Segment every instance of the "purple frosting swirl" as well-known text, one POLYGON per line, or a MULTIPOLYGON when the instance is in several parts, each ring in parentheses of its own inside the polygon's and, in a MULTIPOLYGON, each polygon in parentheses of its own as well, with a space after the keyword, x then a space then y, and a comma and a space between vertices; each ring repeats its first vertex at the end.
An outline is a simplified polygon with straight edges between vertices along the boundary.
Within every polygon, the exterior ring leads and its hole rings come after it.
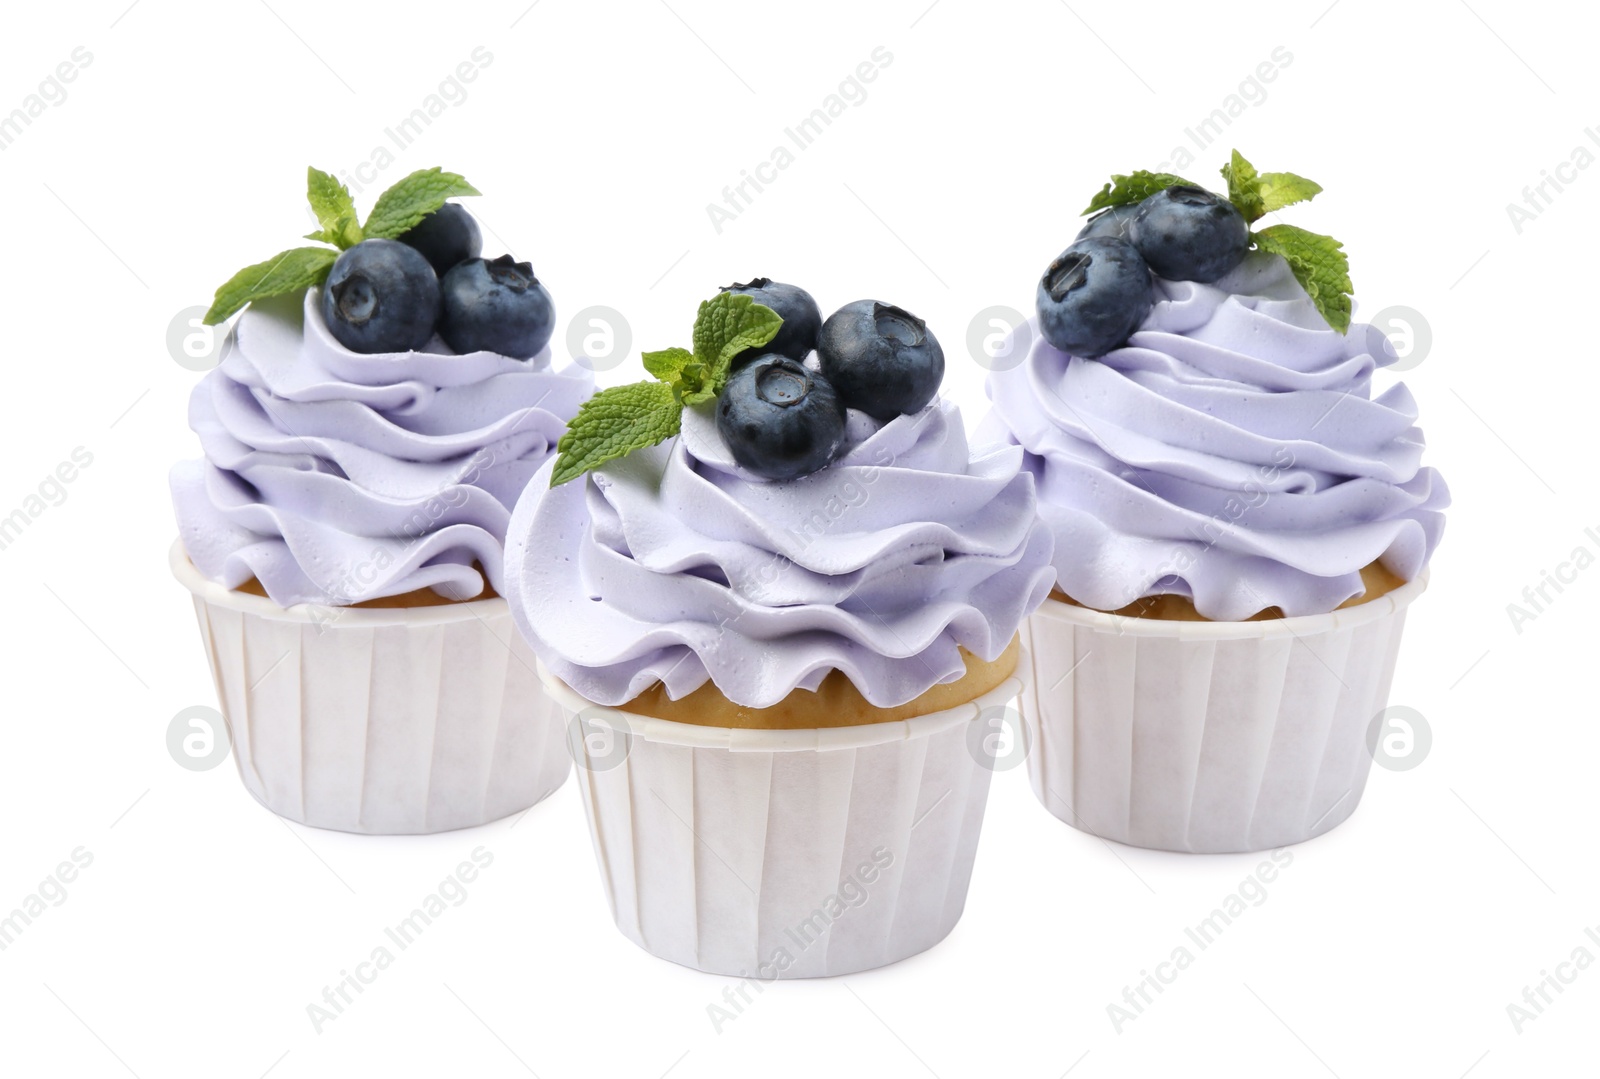
POLYGON ((1435 470, 1421 466, 1423 443, 1414 399, 1402 383, 1372 397, 1372 372, 1396 358, 1381 333, 1358 323, 1342 335, 1329 328, 1280 256, 1257 252, 1215 285, 1157 280, 1157 304, 1126 345, 1094 361, 1067 355, 1038 338, 1023 364, 989 375, 990 411, 979 436, 1020 444, 1038 481, 1040 512, 1056 534, 1055 565, 1060 589, 1087 606, 1110 611, 1154 594, 1184 594, 1206 618, 1235 621, 1274 605, 1290 616, 1327 612, 1364 591, 1359 571, 1374 560, 1408 581, 1421 572, 1440 538, 1449 491, 1435 470))
POLYGON ((176 465, 169 476, 182 543, 202 574, 232 589, 255 577, 280 607, 305 602, 343 605, 430 588, 452 599, 472 598, 484 588, 483 568, 492 586, 500 590, 504 535, 516 497, 553 452, 567 420, 593 391, 592 373, 578 365, 552 372, 549 350, 527 362, 483 351, 455 356, 436 337, 424 352, 362 355, 335 341, 321 320, 315 288, 304 296, 256 302, 240 318, 223 362, 194 388, 189 407, 189 423, 200 439, 205 458, 176 465))
POLYGON ((841 670, 876 707, 896 706, 966 672, 958 645, 987 660, 996 659, 1051 588, 1050 537, 1036 513, 1032 478, 1020 470, 1021 451, 1005 446, 972 457, 956 407, 940 402, 880 426, 860 413, 850 413, 851 447, 830 467, 793 481, 766 483, 739 470, 719 436, 709 410, 687 409, 679 438, 611 463, 581 479, 550 490, 548 465, 516 508, 507 542, 508 597, 522 632, 551 671, 597 704, 620 705, 659 681, 676 700, 711 680, 728 699, 748 707, 771 707, 797 688, 816 689, 829 670, 841 670))

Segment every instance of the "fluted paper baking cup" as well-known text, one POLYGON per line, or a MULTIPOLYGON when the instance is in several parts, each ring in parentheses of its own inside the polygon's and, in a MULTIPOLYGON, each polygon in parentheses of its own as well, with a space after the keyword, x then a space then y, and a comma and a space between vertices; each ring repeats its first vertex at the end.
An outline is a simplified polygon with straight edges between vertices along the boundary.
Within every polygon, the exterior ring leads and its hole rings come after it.
POLYGON ((983 748, 996 718, 1021 689, 1025 655, 1014 677, 964 706, 903 721, 813 730, 743 730, 684 724, 593 705, 540 665, 547 689, 569 715, 569 738, 605 892, 619 930, 652 955, 709 973, 760 979, 832 976, 880 967, 922 952, 942 940, 955 927, 964 907, 994 764, 983 748))
POLYGON ((424 834, 480 825, 528 808, 559 788, 571 767, 558 710, 535 673, 536 659, 517 633, 506 600, 495 598, 427 607, 390 609, 327 607, 303 603, 283 609, 265 597, 229 590, 202 577, 176 542, 169 557, 174 574, 192 595, 240 776, 249 792, 272 812, 305 825, 365 834, 424 834))
POLYGON ((1049 599, 1031 618, 1024 631, 1033 671, 1022 694, 1022 712, 1029 743, 1028 770, 1035 794, 1051 813, 1078 828, 1122 843, 1163 850, 1203 853, 1256 851, 1305 841, 1348 819, 1360 800, 1373 760, 1366 741, 1369 723, 1387 704, 1407 606, 1426 588, 1426 574, 1381 597, 1327 614, 1250 622, 1190 622, 1120 617, 1049 599))

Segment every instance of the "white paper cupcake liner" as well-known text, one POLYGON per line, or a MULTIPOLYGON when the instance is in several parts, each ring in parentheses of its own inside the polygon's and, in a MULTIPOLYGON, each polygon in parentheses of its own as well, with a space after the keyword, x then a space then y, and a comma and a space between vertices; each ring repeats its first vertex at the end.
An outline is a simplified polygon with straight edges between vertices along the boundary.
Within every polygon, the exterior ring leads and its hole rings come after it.
POLYGON ((1250 622, 1189 622, 1119 617, 1049 599, 1029 621, 1024 638, 1032 659, 1032 676, 1021 697, 1029 743, 1028 770, 1035 794, 1051 813, 1080 829, 1123 843, 1155 849, 1203 853, 1257 851, 1300 842, 1326 832, 1348 818, 1360 800, 1373 761, 1367 745, 1368 726, 1387 703, 1407 607, 1426 587, 1425 575, 1378 599, 1323 615, 1250 622))
POLYGON ((559 788, 570 769, 561 716, 535 674, 536 659, 518 634, 505 599, 496 598, 429 607, 397 609, 338 608, 304 604, 282 609, 264 597, 228 590, 200 575, 176 542, 169 557, 174 575, 191 592, 240 776, 249 792, 273 813, 307 825, 363 834, 427 834, 483 824, 528 808, 559 788))
POLYGON ((831 976, 884 966, 928 949, 952 931, 964 907, 993 768, 984 755, 985 727, 1020 691, 1025 655, 1015 675, 993 691, 957 708, 904 721, 817 730, 737 730, 677 723, 592 704, 540 665, 546 687, 569 716, 569 740, 606 894, 619 930, 651 954, 704 972, 761 979, 831 976))

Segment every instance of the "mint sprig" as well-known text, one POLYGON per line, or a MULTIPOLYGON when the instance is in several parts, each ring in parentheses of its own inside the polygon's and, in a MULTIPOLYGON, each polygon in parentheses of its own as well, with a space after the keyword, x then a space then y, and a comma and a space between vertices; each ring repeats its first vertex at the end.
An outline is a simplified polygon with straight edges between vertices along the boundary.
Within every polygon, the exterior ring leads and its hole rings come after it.
POLYGON ((1125 205, 1137 204, 1151 195, 1168 187, 1192 182, 1173 174, 1139 170, 1128 175, 1115 174, 1110 182, 1104 185, 1101 191, 1095 195, 1081 216, 1087 216, 1103 210, 1125 205))
POLYGON ((642 354, 645 369, 656 379, 600 390, 582 405, 558 443, 558 458, 551 477, 551 487, 558 486, 618 458, 659 443, 679 433, 683 408, 713 401, 726 385, 733 359, 746 349, 763 347, 775 337, 782 324, 781 316, 747 296, 724 292, 700 304, 693 330, 693 351, 679 347, 642 354))
POLYGON ((398 181, 379 196, 363 228, 365 238, 395 238, 407 232, 454 197, 476 196, 481 193, 458 174, 443 171, 436 167, 415 172, 398 181))
POLYGON ((1330 326, 1342 334, 1348 330, 1352 314, 1351 294, 1353 290, 1347 257, 1340 242, 1329 236, 1313 233, 1292 225, 1280 224, 1251 233, 1257 249, 1278 254, 1287 261, 1294 275, 1330 326))
MULTIPOLYGON (((1280 255, 1330 327, 1344 334, 1351 322, 1353 286, 1343 245, 1333 237, 1282 224, 1251 232, 1253 248, 1280 255)), ((1324 190, 1316 182, 1291 172, 1260 172, 1235 149, 1220 171, 1228 185, 1228 198, 1249 224, 1285 207, 1309 200, 1324 190)), ((1135 204, 1165 188, 1191 182, 1169 173, 1138 171, 1126 175, 1116 174, 1091 201, 1084 216, 1117 206, 1135 204)))
POLYGON ((203 319, 205 325, 218 325, 255 300, 299 291, 321 284, 341 252, 367 239, 394 238, 403 234, 452 198, 480 194, 459 174, 445 172, 437 167, 419 170, 399 180, 380 195, 365 225, 360 222, 349 190, 329 173, 308 167, 307 198, 322 228, 304 238, 333 246, 329 247, 297 247, 239 271, 216 290, 213 302, 203 319))

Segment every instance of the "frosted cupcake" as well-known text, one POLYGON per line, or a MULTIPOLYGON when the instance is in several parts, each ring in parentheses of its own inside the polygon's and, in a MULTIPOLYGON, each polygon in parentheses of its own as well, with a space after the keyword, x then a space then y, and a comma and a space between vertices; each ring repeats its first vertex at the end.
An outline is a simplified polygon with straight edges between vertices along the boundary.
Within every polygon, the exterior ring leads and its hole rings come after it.
POLYGON ((871 300, 849 305, 823 323, 809 294, 759 278, 703 304, 690 350, 645 354, 646 365, 661 381, 601 392, 570 426, 559 461, 548 464, 516 508, 506 546, 509 599, 552 693, 572 713, 571 740, 605 886, 619 929, 650 953, 705 971, 758 978, 832 975, 883 965, 928 948, 950 932, 961 914, 994 761, 983 752, 999 712, 1021 686, 1017 628, 1050 590, 1050 543, 1016 447, 972 455, 956 408, 934 398, 944 365, 935 338, 915 315, 871 300))
POLYGON ((408 177, 382 196, 363 228, 346 193, 331 177, 311 170, 311 197, 332 248, 300 248, 242 272, 221 289, 207 321, 219 322, 249 304, 230 332, 223 362, 195 387, 188 414, 205 456, 172 469, 171 484, 180 536, 171 553, 172 570, 193 596, 240 773, 250 792, 273 812, 305 824, 365 833, 424 833, 481 824, 528 807, 558 788, 570 769, 559 721, 502 597, 503 541, 515 498, 551 456, 564 425, 593 391, 591 372, 578 365, 551 369, 549 297, 525 264, 478 258, 478 226, 449 196, 477 193, 458 177, 433 169, 408 177))
POLYGON ((991 373, 985 434, 1020 445, 1038 482, 1041 514, 1055 536, 1056 590, 1029 625, 1035 687, 1024 695, 1032 786, 1047 809, 1079 828, 1135 845, 1182 851, 1246 851, 1305 840, 1337 825, 1354 811, 1370 769, 1369 728, 1386 704, 1406 608, 1422 590, 1450 497, 1442 478, 1422 464, 1416 402, 1402 383, 1374 395, 1373 374, 1395 356, 1380 332, 1350 323, 1349 272, 1338 242, 1283 224, 1251 233, 1249 221, 1320 192, 1319 186, 1288 173, 1258 173, 1235 152, 1226 200, 1170 175, 1118 176, 1090 207, 1101 212, 1045 273, 1038 290, 1039 318, 1019 333, 1038 336, 1020 367, 991 373))

